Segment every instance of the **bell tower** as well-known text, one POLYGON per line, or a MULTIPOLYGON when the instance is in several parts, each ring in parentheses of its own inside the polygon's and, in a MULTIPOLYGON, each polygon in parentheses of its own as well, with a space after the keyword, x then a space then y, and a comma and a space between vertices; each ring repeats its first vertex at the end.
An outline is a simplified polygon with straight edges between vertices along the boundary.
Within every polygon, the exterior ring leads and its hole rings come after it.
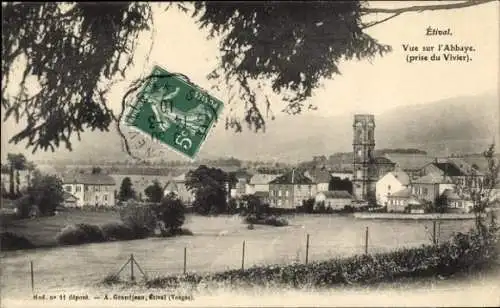
POLYGON ((354 116, 353 130, 354 134, 353 143, 353 193, 355 200, 362 201, 371 201, 375 196, 375 186, 377 179, 374 157, 375 139, 374 135, 375 123, 374 115, 358 114, 354 116))

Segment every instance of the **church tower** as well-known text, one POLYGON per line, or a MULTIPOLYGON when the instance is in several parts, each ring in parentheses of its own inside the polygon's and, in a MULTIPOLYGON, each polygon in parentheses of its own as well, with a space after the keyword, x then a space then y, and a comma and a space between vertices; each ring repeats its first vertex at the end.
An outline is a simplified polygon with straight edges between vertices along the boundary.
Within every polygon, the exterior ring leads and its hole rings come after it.
POLYGON ((374 157, 375 139, 374 135, 375 123, 374 115, 359 114, 354 116, 353 130, 354 134, 353 143, 353 194, 356 201, 370 201, 375 199, 375 186, 377 179, 376 169, 374 157))

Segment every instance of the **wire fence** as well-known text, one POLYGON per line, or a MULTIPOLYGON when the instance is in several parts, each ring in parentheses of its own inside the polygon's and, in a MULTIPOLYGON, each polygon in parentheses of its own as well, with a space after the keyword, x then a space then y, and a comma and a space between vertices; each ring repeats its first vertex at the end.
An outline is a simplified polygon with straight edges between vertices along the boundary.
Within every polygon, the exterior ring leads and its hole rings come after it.
POLYGON ((49 276, 56 282, 60 277, 50 276, 51 270, 42 266, 37 266, 32 259, 29 263, 29 279, 32 293, 41 288, 61 286, 68 286, 68 282, 95 281, 97 275, 101 282, 108 274, 128 281, 147 280, 153 277, 193 273, 205 273, 228 270, 243 269, 260 265, 300 263, 307 264, 311 262, 327 260, 333 258, 350 256, 358 254, 374 254, 392 251, 399 248, 419 246, 425 244, 438 244, 446 240, 454 233, 461 230, 451 224, 445 224, 440 221, 434 221, 424 227, 425 235, 418 240, 410 242, 406 240, 387 242, 386 238, 379 239, 371 233, 370 227, 366 226, 362 231, 356 233, 355 242, 346 237, 333 239, 322 236, 315 236, 307 232, 303 238, 297 238, 293 244, 269 237, 269 232, 260 234, 259 239, 250 240, 245 239, 238 243, 234 241, 202 239, 206 242, 204 247, 194 245, 190 247, 181 247, 177 246, 166 248, 161 255, 152 257, 145 249, 141 253, 136 249, 125 259, 123 255, 116 259, 99 259, 94 271, 92 266, 83 266, 87 270, 64 273, 63 281, 55 285, 47 284, 49 276), (118 258, 122 262, 116 263, 118 258), (268 244, 263 247, 262 243, 268 244))

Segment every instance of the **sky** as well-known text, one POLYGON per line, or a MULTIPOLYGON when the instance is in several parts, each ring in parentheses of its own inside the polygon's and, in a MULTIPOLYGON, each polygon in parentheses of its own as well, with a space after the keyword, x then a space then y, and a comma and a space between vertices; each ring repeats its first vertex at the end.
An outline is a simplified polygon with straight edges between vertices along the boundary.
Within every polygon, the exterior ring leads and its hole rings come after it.
MULTIPOLYGON (((383 57, 375 57, 371 62, 366 60, 343 62, 340 66, 341 75, 325 81, 309 101, 318 107, 316 112, 326 117, 340 115, 350 116, 355 113, 372 113, 376 115, 394 107, 428 103, 452 97, 489 93, 498 93, 499 77, 499 1, 478 6, 453 10, 413 13, 406 13, 388 21, 370 28, 367 32, 382 43, 393 46, 393 51, 383 57), (477 50, 470 54, 472 62, 427 62, 407 63, 402 44, 416 45, 420 47, 424 45, 453 44, 472 46, 477 50), (425 36, 427 27, 442 29, 451 29, 452 36, 425 36)), ((118 112, 121 99, 131 82, 149 73, 155 63, 172 72, 179 72, 188 76, 193 82, 206 89, 225 103, 228 99, 228 95, 224 88, 220 91, 212 90, 206 76, 217 64, 217 41, 206 40, 207 32, 199 29, 189 15, 174 10, 164 11, 164 3, 151 3, 154 7, 154 33, 144 33, 134 58, 135 64, 128 72, 125 78, 114 85, 109 96, 112 108, 118 112), (145 57, 151 47, 151 53, 148 62, 145 57)), ((24 148, 20 145, 16 146, 8 145, 7 141, 18 129, 13 121, 6 123, 2 122, 2 153, 24 148)), ((405 1, 407 2, 373 2, 370 6, 387 8, 413 5, 432 4, 432 2, 405 1)), ((271 95, 272 107, 278 117, 288 117, 292 122, 294 117, 277 112, 285 105, 279 97, 271 95)), ((380 14, 376 18, 384 18, 388 15, 380 14)))

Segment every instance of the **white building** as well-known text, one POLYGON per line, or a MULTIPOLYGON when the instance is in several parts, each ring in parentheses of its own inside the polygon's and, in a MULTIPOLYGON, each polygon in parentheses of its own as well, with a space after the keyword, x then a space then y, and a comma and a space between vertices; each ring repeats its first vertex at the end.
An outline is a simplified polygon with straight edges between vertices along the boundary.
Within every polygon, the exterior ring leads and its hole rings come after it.
POLYGON ((400 171, 396 171, 394 172, 390 172, 386 174, 376 182, 376 199, 378 205, 387 206, 388 202, 388 196, 404 189, 407 188, 410 183, 410 179, 407 173, 400 171))
POLYGON ((71 175, 66 175, 63 179, 63 187, 67 197, 73 196, 76 202, 72 202, 76 207, 89 206, 115 206, 115 181, 111 176, 104 174, 90 174, 78 173, 71 175))
POLYGON ((323 203, 326 208, 330 207, 333 210, 340 210, 347 206, 351 206, 352 196, 349 192, 345 191, 323 191, 318 193, 315 197, 315 207, 316 207, 323 203))
POLYGON ((280 176, 282 175, 280 174, 262 174, 258 173, 260 174, 256 174, 251 177, 249 182, 246 186, 246 194, 253 194, 256 192, 269 192, 269 183, 280 176))

